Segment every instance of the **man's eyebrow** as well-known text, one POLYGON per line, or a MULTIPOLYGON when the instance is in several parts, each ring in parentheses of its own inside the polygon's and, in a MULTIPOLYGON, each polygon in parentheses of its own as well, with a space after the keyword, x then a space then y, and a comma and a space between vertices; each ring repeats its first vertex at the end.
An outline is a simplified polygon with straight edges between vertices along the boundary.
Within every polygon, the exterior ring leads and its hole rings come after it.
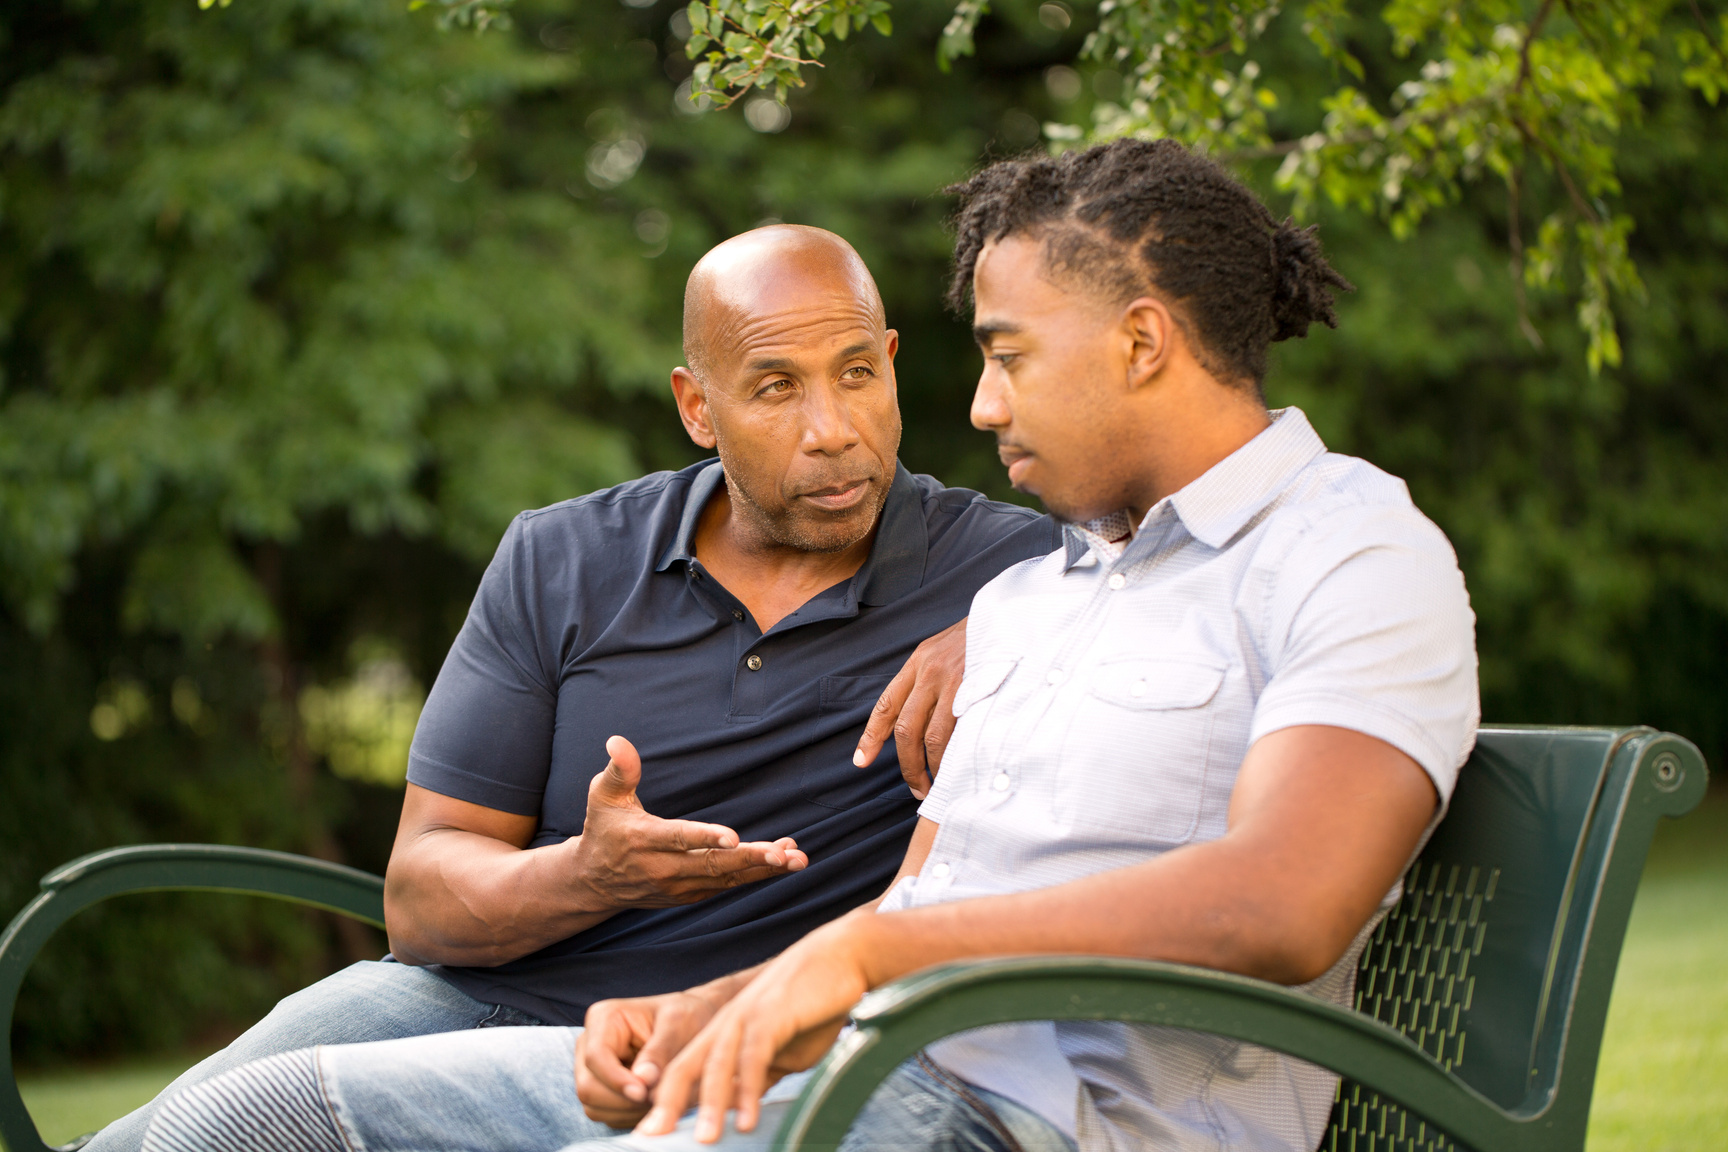
POLYGON ((789 358, 781 357, 754 360, 746 365, 746 370, 752 372, 793 371, 796 366, 795 361, 789 358))
POLYGON ((853 344, 842 350, 838 358, 842 359, 851 357, 875 350, 876 344, 870 341, 864 341, 853 344))
POLYGON ((981 347, 989 344, 996 335, 1018 335, 1022 330, 1019 326, 1003 321, 988 321, 974 326, 973 335, 976 343, 981 347))

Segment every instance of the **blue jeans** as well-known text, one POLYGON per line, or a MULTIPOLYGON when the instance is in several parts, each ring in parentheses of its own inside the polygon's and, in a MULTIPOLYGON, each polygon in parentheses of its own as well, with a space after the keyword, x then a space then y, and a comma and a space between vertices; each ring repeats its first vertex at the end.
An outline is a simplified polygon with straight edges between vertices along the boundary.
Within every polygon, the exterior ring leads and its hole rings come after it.
POLYGON ((365 961, 353 965, 282 1000, 265 1018, 223 1049, 186 1071, 147 1105, 109 1124, 85 1146, 87 1152, 138 1152, 150 1122, 162 1102, 177 1091, 256 1059, 317 1045, 357 1043, 503 1025, 539 1024, 537 1020, 515 1009, 476 1001, 431 972, 392 961, 365 961))
MULTIPOLYGON (((347 1147, 357 1152, 584 1152, 686 1152, 713 1147, 695 1143, 692 1116, 666 1136, 643 1137, 608 1129, 584 1116, 574 1091, 574 1047, 580 1028, 523 1027, 318 1049, 315 1068, 322 1098, 347 1147)), ((933 1073, 911 1060, 889 1076, 857 1118, 843 1145, 844 1152, 875 1150, 950 1152, 1014 1152, 1014 1142, 1025 1152, 1074 1152, 1074 1144, 1050 1122, 1002 1097, 933 1073)), ((718 1147, 728 1152, 766 1150, 807 1075, 785 1079, 768 1094, 756 1131, 746 1134, 729 1129, 718 1147)))

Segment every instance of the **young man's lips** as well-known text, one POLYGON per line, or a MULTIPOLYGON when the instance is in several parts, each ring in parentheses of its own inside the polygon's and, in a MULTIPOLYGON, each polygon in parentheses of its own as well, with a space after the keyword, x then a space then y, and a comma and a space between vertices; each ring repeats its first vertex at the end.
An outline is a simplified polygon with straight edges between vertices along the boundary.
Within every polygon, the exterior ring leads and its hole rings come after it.
POLYGON ((834 486, 812 493, 805 494, 802 498, 828 510, 843 510, 857 504, 863 497, 869 486, 868 481, 863 478, 844 486, 834 486))
POLYGON ((1007 469, 1010 482, 1017 483, 1030 464, 1033 455, 1022 450, 1005 447, 999 447, 998 452, 999 457, 1007 469))

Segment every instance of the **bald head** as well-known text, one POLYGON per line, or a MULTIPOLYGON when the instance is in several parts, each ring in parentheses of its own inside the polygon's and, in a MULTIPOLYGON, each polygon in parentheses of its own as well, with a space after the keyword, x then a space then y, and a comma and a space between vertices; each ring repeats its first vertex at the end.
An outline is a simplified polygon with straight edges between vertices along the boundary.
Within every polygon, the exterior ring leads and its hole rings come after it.
POLYGON ((877 328, 885 328, 885 314, 878 289, 867 267, 850 244, 834 233, 808 226, 779 224, 755 229, 720 243, 698 262, 687 281, 683 317, 683 347, 690 370, 706 385, 739 335, 756 320, 810 304, 814 297, 832 296, 839 306, 867 312, 877 328))

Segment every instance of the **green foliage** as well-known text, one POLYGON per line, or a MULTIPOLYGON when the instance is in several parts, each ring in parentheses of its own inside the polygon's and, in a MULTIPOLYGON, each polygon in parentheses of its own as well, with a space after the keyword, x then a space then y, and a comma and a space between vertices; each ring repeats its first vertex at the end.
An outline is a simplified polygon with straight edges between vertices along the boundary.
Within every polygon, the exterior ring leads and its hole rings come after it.
MULTIPOLYGON (((1381 216, 1403 238, 1435 208, 1455 200, 1464 186, 1489 177, 1506 184, 1520 327, 1534 336, 1523 302, 1523 286, 1564 286, 1575 295, 1591 373, 1622 360, 1613 300, 1641 298, 1642 286, 1627 246, 1634 219, 1608 206, 1619 190, 1614 144, 1625 126, 1636 121, 1658 57, 1684 62, 1679 80, 1714 101, 1728 81, 1728 18, 1712 29, 1692 0, 1679 15, 1674 0, 1538 0, 1393 0, 1371 16, 1342 0, 1311 0, 1288 13, 1280 0, 1102 0, 1080 55, 1128 72, 1125 92, 1093 109, 1092 125, 1056 122, 1046 132, 1058 146, 1131 136, 1172 137, 1235 161, 1281 155, 1275 186, 1293 194, 1296 214, 1310 216, 1320 200, 1381 216), (1299 112, 1319 121, 1303 132, 1278 138, 1267 115, 1280 104, 1275 78, 1262 61, 1270 29, 1299 18, 1303 38, 1334 78, 1299 112), (1554 176, 1560 196, 1530 206, 1543 218, 1533 245, 1525 252, 1522 192, 1533 165, 1554 176), (1354 43, 1388 36, 1394 68, 1369 74, 1354 43)), ((696 93, 717 95, 772 85, 781 96, 822 53, 821 32, 858 20, 859 0, 692 0, 692 52, 714 40, 697 77, 696 93), (800 36, 811 59, 798 58, 800 36)), ((942 66, 973 51, 973 36, 990 0, 960 0, 937 48, 942 66)), ((885 20, 887 4, 872 0, 867 11, 885 20)))

